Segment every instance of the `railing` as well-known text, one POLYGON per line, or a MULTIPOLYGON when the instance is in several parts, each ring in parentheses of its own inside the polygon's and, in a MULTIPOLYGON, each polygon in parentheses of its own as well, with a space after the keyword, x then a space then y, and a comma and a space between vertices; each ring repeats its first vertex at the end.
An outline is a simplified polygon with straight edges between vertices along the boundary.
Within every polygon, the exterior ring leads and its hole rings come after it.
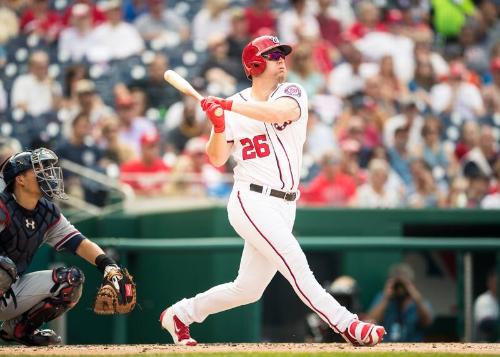
POLYGON ((67 205, 77 209, 79 211, 70 217, 73 224, 90 217, 113 213, 121 210, 127 202, 133 200, 135 197, 134 191, 127 185, 121 183, 117 180, 99 172, 65 159, 61 159, 60 164, 63 169, 75 174, 80 177, 93 181, 109 189, 118 192, 122 200, 118 202, 109 204, 103 207, 96 206, 74 195, 69 195, 69 200, 63 202, 67 205))

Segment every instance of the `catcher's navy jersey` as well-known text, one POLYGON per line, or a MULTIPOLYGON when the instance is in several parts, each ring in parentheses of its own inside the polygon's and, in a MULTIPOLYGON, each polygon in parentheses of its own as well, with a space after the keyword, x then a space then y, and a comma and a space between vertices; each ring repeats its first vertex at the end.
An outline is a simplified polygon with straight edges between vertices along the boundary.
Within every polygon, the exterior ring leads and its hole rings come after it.
POLYGON ((19 275, 22 275, 27 269, 32 260, 34 255, 43 242, 53 246, 57 251, 66 248, 75 251, 79 244, 84 238, 79 231, 72 226, 61 213, 56 205, 45 198, 41 198, 34 210, 27 210, 18 204, 13 194, 8 192, 0 192, 0 255, 4 255, 13 260, 16 264, 19 275))

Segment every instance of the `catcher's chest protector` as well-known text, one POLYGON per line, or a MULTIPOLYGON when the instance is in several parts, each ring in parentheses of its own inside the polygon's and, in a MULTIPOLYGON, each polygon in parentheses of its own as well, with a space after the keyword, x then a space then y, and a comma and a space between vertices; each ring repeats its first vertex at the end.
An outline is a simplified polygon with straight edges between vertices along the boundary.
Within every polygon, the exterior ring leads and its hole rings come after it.
POLYGON ((6 209, 8 213, 7 222, 6 226, 0 234, 0 255, 5 255, 12 259, 16 265, 20 277, 25 272, 31 262, 34 255, 42 243, 46 232, 60 217, 60 212, 56 205, 44 198, 40 199, 37 206, 33 211, 29 211, 20 206, 10 192, 1 192, 0 199, 3 203, 2 209, 6 209))

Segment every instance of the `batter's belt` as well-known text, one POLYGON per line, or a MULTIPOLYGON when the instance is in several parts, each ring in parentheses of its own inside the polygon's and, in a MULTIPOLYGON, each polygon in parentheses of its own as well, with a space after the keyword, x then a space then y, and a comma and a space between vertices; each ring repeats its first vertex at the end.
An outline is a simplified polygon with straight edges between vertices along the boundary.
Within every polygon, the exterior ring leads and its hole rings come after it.
MULTIPOLYGON (((298 193, 296 192, 286 192, 274 189, 270 189, 269 193, 269 196, 271 196, 289 201, 294 201, 297 199, 298 193)), ((254 184, 250 184, 249 186, 250 190, 255 192, 260 193, 266 194, 264 187, 260 185, 254 184)))

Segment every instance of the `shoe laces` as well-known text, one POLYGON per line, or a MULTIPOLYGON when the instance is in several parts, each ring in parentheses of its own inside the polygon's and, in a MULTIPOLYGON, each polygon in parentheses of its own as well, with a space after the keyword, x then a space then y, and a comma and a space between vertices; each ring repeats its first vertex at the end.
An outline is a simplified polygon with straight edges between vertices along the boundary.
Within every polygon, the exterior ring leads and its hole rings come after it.
POLYGON ((191 339, 189 327, 180 321, 177 317, 178 316, 174 316, 174 322, 177 336, 179 341, 185 340, 187 339, 191 339))

